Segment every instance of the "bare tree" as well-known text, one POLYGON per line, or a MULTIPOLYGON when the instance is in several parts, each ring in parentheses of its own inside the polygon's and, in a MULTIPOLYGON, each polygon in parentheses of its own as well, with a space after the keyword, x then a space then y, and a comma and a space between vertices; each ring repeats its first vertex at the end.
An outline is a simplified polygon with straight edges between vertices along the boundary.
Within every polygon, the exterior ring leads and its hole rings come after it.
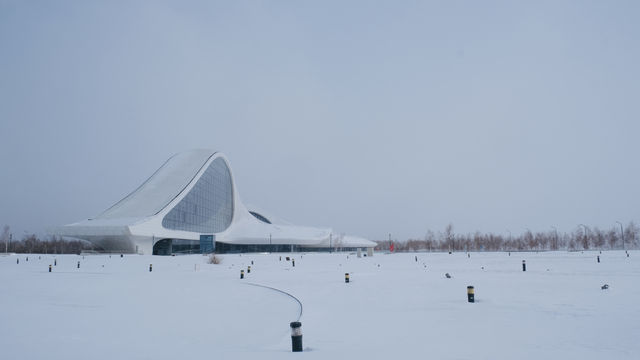
POLYGON ((8 243, 10 236, 10 229, 9 225, 5 225, 3 228, 3 231, 1 235, 0 236, 0 240, 5 242, 5 252, 8 252, 8 243))

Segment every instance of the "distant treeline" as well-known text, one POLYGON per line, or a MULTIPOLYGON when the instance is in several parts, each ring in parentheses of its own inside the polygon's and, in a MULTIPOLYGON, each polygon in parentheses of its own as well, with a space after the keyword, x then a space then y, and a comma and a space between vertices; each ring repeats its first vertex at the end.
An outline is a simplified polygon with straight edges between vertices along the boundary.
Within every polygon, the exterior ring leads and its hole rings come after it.
POLYGON ((596 227, 591 228, 581 225, 574 231, 570 233, 559 233, 555 230, 544 232, 532 232, 528 230, 521 234, 498 234, 477 232, 472 234, 455 234, 451 224, 446 227, 445 231, 436 233, 430 230, 422 239, 411 239, 404 241, 377 241, 378 245, 377 250, 388 250, 393 242, 394 251, 533 251, 556 250, 584 250, 595 249, 599 250, 618 249, 637 249, 639 244, 640 229, 632 222, 622 229, 618 226, 603 230, 596 227))
POLYGON ((92 244, 86 241, 76 240, 68 240, 58 237, 53 236, 44 240, 39 239, 35 234, 24 235, 22 239, 17 240, 12 238, 9 226, 4 226, 2 233, 0 235, 0 252, 8 251, 14 253, 25 253, 58 254, 78 254, 84 250, 94 250, 92 244))

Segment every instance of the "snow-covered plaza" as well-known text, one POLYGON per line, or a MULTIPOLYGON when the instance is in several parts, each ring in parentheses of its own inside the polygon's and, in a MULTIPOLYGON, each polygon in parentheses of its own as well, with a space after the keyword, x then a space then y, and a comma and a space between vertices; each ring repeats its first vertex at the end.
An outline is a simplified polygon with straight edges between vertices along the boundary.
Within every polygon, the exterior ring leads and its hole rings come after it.
POLYGON ((221 255, 221 264, 208 264, 208 256, 192 255, 169 257, 130 255, 13 255, 0 257, 0 349, 3 359, 278 359, 286 358, 327 359, 357 358, 464 359, 637 359, 640 355, 640 251, 620 251, 497 253, 412 253, 382 254, 358 258, 355 253, 261 254, 221 255), (292 353, 289 322, 302 321, 304 353, 292 353), (467 302, 468 285, 475 286, 475 303, 467 302), (526 260, 527 272, 522 272, 522 260, 526 260), (345 273, 349 273, 350 282, 345 284, 345 273))

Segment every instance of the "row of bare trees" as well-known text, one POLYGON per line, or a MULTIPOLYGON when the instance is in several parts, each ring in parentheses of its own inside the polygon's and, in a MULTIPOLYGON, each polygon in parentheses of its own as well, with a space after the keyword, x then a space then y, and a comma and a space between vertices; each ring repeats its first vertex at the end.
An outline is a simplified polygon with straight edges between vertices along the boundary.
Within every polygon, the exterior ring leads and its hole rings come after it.
POLYGON ((34 234, 26 234, 19 240, 14 239, 10 231, 10 227, 5 225, 0 236, 0 252, 25 253, 58 254, 78 254, 84 250, 93 250, 91 243, 85 241, 75 240, 68 240, 54 236, 41 240, 34 234))
POLYGON ((638 249, 640 240, 640 228, 632 222, 622 229, 618 226, 607 229, 591 228, 582 225, 569 233, 559 233, 555 230, 534 233, 529 230, 521 234, 507 235, 488 233, 458 234, 454 233, 453 225, 449 224, 444 231, 436 233, 430 230, 422 239, 410 239, 406 241, 392 241, 388 240, 378 241, 378 250, 388 250, 393 242, 394 251, 534 251, 557 250, 568 250, 572 251, 593 249, 598 250, 627 249, 638 249))

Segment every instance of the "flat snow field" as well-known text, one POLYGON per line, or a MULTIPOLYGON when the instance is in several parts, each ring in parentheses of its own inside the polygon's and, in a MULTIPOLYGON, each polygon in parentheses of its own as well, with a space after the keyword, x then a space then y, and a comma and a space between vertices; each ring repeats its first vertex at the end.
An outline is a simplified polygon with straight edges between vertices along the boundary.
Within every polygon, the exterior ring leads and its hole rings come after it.
POLYGON ((128 255, 57 255, 50 274, 47 266, 54 263, 53 255, 0 255, 0 359, 338 359, 618 359, 640 359, 640 251, 630 251, 630 258, 623 251, 585 252, 495 253, 415 253, 389 254, 377 253, 371 258, 345 253, 321 254, 314 253, 221 255, 222 264, 207 264, 207 256, 195 255, 168 257, 128 255), (302 304, 303 353, 291 353, 290 322, 299 319, 301 308, 296 300, 283 293, 253 284, 275 288, 294 295, 302 304), (467 285, 474 285, 476 303, 467 303, 467 285), (286 255, 295 258, 295 266, 285 259, 286 255), (522 260, 526 260, 527 272, 522 272, 522 260), (344 281, 347 271, 351 275, 348 285, 344 281), (245 278, 240 280, 240 270, 245 269, 245 278))

